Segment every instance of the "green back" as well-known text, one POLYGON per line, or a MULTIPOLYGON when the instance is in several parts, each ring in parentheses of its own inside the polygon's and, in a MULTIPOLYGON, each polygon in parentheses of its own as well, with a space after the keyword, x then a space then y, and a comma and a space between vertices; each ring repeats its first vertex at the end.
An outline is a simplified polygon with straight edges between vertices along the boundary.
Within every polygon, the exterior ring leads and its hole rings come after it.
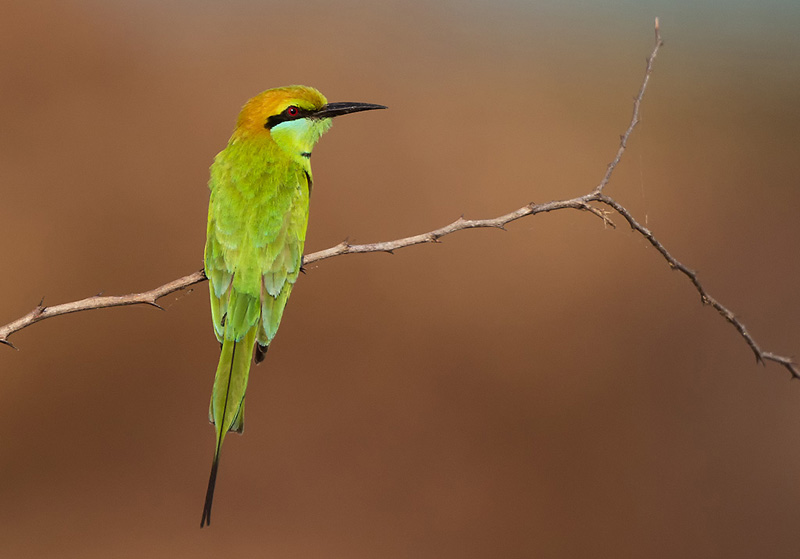
POLYGON ((218 341, 240 341, 256 325, 258 344, 268 345, 276 334, 288 297, 300 271, 308 218, 310 171, 296 161, 281 156, 280 149, 274 143, 232 138, 227 148, 218 154, 211 168, 209 217, 205 255, 205 268, 209 281, 213 324, 218 341))

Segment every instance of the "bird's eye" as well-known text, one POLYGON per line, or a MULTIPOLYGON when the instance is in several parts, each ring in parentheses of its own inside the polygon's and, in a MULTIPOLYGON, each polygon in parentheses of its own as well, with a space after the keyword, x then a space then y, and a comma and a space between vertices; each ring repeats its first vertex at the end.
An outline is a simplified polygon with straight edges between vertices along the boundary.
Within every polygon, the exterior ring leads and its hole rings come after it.
POLYGON ((294 106, 289 106, 285 111, 288 116, 296 116, 300 113, 298 107, 294 106))

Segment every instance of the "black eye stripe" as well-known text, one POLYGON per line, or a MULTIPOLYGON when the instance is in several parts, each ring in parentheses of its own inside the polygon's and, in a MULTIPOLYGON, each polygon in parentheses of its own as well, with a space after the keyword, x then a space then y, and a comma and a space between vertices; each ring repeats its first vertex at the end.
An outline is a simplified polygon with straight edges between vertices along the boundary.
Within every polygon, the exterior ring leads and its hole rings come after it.
POLYGON ((270 129, 280 123, 307 117, 311 115, 313 112, 293 105, 276 115, 273 115, 268 118, 264 126, 265 128, 270 129), (296 110, 296 114, 288 114, 291 108, 296 110))

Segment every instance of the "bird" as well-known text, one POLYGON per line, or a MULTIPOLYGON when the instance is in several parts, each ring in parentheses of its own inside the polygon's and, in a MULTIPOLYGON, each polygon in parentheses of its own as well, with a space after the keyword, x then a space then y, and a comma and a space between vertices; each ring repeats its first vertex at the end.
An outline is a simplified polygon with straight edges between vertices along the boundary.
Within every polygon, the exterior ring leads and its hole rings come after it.
POLYGON ((245 102, 227 146, 217 154, 210 169, 208 222, 204 258, 204 272, 208 280, 214 333, 221 346, 209 409, 209 420, 215 427, 215 448, 200 527, 209 525, 222 445, 227 432, 243 433, 244 404, 251 363, 261 363, 277 331, 289 296, 301 270, 313 181, 310 163, 312 150, 322 135, 331 128, 333 117, 386 107, 378 104, 351 102, 330 103, 316 88, 293 85, 265 90, 245 102))

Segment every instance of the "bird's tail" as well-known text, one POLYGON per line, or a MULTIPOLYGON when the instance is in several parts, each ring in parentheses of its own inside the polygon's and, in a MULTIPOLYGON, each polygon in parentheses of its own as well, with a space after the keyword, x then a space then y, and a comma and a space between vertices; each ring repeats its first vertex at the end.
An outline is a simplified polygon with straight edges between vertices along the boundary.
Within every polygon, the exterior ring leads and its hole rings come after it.
POLYGON ((242 432, 244 420, 244 401, 257 329, 253 327, 240 341, 227 340, 223 342, 213 388, 209 412, 209 419, 215 426, 216 444, 201 523, 201 528, 209 524, 221 448, 225 436, 228 431, 242 432))

